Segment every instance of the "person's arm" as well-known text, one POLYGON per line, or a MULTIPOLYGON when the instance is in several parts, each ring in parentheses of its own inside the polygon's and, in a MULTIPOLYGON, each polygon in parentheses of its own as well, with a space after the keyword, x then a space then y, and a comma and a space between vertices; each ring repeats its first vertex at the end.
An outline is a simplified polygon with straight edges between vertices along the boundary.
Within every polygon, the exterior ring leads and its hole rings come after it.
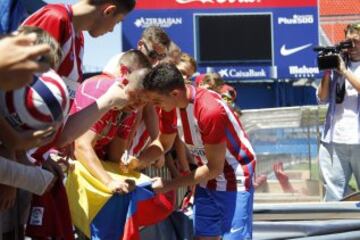
POLYGON ((128 149, 129 143, 129 139, 126 139, 116 136, 109 144, 108 150, 107 154, 108 158, 107 160, 114 162, 120 162, 122 156, 126 149, 128 149))
POLYGON ((33 166, 27 166, 23 164, 18 163, 2 157, 0 157, 0 184, 8 185, 16 188, 20 188, 28 191, 38 195, 42 195, 48 188, 52 182, 54 175, 48 171, 44 170, 39 167, 33 166))
POLYGON ((320 83, 317 89, 317 97, 320 103, 324 103, 327 102, 329 94, 330 86, 330 82, 331 82, 330 78, 331 72, 332 71, 328 70, 326 71, 325 71, 320 83))
POLYGON ((168 134, 160 133, 157 139, 152 142, 140 155, 138 158, 132 156, 129 160, 130 164, 129 162, 128 170, 141 170, 146 168, 149 167, 169 150, 172 146, 175 140, 176 134, 177 133, 168 134))
POLYGON ((86 132, 91 126, 107 112, 112 108, 116 107, 120 109, 124 107, 127 103, 128 98, 124 90, 121 86, 117 84, 113 84, 105 94, 98 99, 94 103, 83 109, 79 111, 74 114, 70 115, 66 122, 60 137, 55 143, 57 147, 63 147, 69 144, 86 132))
POLYGON ((185 186, 193 185, 216 178, 223 171, 225 159, 226 148, 226 144, 227 143, 223 142, 218 144, 205 145, 205 153, 208 160, 208 164, 203 166, 199 167, 190 174, 186 176, 179 177, 168 182, 163 182, 160 178, 156 178, 152 186, 156 192, 165 192, 185 186))
POLYGON ((348 70, 343 71, 342 74, 351 84, 359 93, 360 91, 360 76, 355 75, 355 73, 348 69, 348 70))
POLYGON ((82 163, 89 172, 96 178, 100 181, 112 192, 123 193, 127 193, 133 189, 134 189, 135 183, 127 180, 123 181, 114 179, 106 172, 102 165, 93 148, 96 142, 97 138, 96 133, 91 130, 89 130, 75 141, 75 155, 77 160, 82 163))
POLYGON ((80 137, 75 141, 75 155, 76 159, 84 165, 84 166, 91 174, 105 185, 107 185, 112 179, 110 175, 106 172, 101 163, 96 153, 93 148, 97 140, 97 135, 93 130, 89 130, 80 137))
POLYGON ((339 57, 339 66, 337 70, 340 74, 346 78, 355 89, 359 92, 360 92, 360 75, 357 75, 349 69, 347 68, 345 63, 341 57, 339 57))
POLYGON ((186 148, 185 144, 181 141, 179 137, 177 136, 175 140, 174 146, 175 148, 177 160, 179 163, 181 169, 179 170, 183 173, 190 172, 189 162, 187 158, 186 149, 186 148))
POLYGON ((138 170, 146 168, 150 166, 157 161, 173 146, 177 134, 176 123, 176 112, 174 108, 171 112, 160 112, 159 125, 160 132, 157 138, 142 152, 138 158, 134 157, 130 158, 128 162, 127 168, 130 170, 138 170))
POLYGON ((159 121, 158 116, 153 105, 152 104, 148 104, 144 106, 143 111, 143 117, 146 128, 152 141, 156 139, 158 137, 159 131, 159 121))

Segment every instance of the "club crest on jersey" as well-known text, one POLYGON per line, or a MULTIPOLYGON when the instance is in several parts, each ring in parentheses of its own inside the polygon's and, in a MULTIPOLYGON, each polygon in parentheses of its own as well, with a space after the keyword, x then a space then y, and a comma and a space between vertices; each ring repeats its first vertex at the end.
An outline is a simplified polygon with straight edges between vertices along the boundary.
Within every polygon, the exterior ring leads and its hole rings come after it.
POLYGON ((43 222, 44 207, 33 207, 31 213, 30 220, 29 224, 35 226, 42 226, 43 222))

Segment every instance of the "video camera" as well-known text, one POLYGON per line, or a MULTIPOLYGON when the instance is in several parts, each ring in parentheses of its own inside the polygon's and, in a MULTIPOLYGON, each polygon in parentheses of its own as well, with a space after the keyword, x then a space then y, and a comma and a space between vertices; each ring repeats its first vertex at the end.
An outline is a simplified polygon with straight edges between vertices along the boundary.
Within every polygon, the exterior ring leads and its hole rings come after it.
POLYGON ((343 54, 345 49, 346 50, 354 47, 352 42, 351 40, 348 40, 340 42, 334 46, 330 46, 326 47, 320 46, 314 48, 313 50, 317 52, 318 52, 317 61, 319 70, 330 69, 337 68, 339 64, 338 54, 343 54))

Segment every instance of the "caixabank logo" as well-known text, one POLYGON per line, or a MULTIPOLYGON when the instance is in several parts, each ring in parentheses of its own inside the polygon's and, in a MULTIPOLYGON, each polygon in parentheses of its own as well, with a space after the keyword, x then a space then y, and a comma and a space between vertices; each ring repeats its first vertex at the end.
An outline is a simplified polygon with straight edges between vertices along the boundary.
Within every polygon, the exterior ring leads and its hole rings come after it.
POLYGON ((137 18, 134 22, 134 25, 138 28, 146 28, 153 25, 158 26, 162 28, 169 28, 175 25, 180 25, 183 23, 183 19, 180 17, 169 17, 165 18, 161 17, 139 17, 141 18, 137 18))
POLYGON ((219 69, 219 74, 224 78, 265 78, 267 77, 266 72, 264 69, 252 69, 254 68, 246 69, 225 68, 220 70, 219 69))

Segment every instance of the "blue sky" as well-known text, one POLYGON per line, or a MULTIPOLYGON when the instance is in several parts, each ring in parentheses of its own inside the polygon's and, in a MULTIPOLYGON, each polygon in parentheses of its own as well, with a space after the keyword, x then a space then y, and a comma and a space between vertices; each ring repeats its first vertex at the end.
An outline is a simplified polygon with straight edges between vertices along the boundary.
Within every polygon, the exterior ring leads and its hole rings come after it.
MULTIPOLYGON (((114 31, 112 32, 97 38, 92 38, 86 33, 84 33, 85 39, 84 60, 83 64, 86 72, 90 70, 90 71, 95 70, 101 70, 108 60, 114 55, 122 51, 121 36, 121 24, 118 24, 114 29, 114 31)), ((77 0, 44 0, 45 2, 52 3, 66 3, 73 4, 77 2, 77 0)))

